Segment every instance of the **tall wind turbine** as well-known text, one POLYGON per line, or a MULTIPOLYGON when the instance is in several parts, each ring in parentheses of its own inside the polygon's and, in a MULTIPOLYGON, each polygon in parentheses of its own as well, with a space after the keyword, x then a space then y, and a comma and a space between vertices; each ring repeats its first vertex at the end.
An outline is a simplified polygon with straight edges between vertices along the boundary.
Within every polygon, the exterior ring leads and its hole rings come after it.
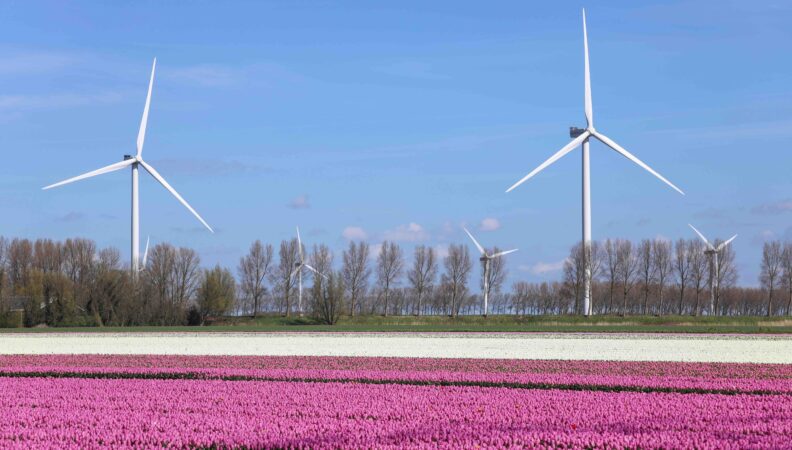
POLYGON ((143 160, 142 154, 153 86, 156 64, 156 57, 153 63, 147 96, 137 139, 137 151, 135 155, 125 155, 122 161, 42 188, 46 190, 99 175, 131 167, 132 179, 131 232, 131 270, 133 274, 137 274, 139 270, 139 213, 138 170, 140 165, 199 220, 211 233, 215 232, 208 224, 154 168, 143 160))
POLYGON ((298 243, 298 251, 299 261, 295 262, 294 267, 295 267, 290 276, 291 280, 296 274, 298 278, 298 309, 300 314, 302 314, 302 294, 303 290, 302 283, 302 273, 304 268, 309 270, 318 275, 327 279, 328 277, 320 272, 315 268, 304 262, 304 252, 299 231, 299 227, 296 227, 298 243))
POLYGON ((716 247, 705 238, 703 234, 696 229, 693 225, 689 224, 690 228, 698 235, 705 244, 706 247, 705 254, 709 256, 713 268, 710 272, 710 281, 711 301, 710 310, 714 316, 715 313, 714 308, 715 308, 716 294, 719 288, 719 282, 718 278, 719 272, 719 253, 736 238, 738 234, 736 234, 729 239, 721 243, 716 247))
POLYGON ((485 249, 481 245, 467 229, 463 227, 463 229, 473 242, 476 247, 479 251, 481 255, 480 260, 484 264, 483 283, 483 299, 484 303, 483 316, 486 317, 488 313, 489 276, 490 264, 492 260, 517 251, 517 249, 508 250, 492 254, 488 254, 485 249))
POLYGON ((591 271, 590 262, 591 226, 590 171, 589 146, 589 140, 593 137, 653 175, 684 196, 684 192, 639 159, 594 127, 593 112, 590 81, 589 58, 585 11, 583 9, 584 65, 584 111, 587 124, 585 130, 570 126, 570 136, 574 139, 531 172, 509 188, 506 192, 511 191, 577 147, 582 145, 582 217, 585 264, 586 270, 584 284, 584 316, 592 314, 591 299, 591 271))

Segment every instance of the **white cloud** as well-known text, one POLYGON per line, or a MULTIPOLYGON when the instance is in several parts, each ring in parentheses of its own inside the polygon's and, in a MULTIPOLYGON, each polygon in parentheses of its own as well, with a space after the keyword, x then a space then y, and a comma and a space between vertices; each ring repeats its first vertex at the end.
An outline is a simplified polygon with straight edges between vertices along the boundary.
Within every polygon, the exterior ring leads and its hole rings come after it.
POLYGON ((538 262, 532 265, 521 265, 517 268, 524 272, 528 272, 537 275, 542 275, 562 270, 566 259, 556 262, 538 262))
POLYGON ((788 212, 792 212, 792 198, 772 203, 767 203, 756 206, 751 211, 756 214, 771 215, 775 215, 784 213, 788 212))
POLYGON ((303 194, 291 200, 287 206, 293 209, 306 209, 310 208, 310 203, 307 194, 303 194))
POLYGON ((772 240, 776 238, 776 233, 771 230, 762 230, 752 238, 751 242, 756 245, 760 245, 768 241, 772 240))
POLYGON ((352 240, 365 240, 369 237, 362 227, 354 226, 348 226, 343 230, 342 235, 345 239, 352 240))
POLYGON ((436 255, 436 260, 440 261, 445 258, 449 255, 449 250, 447 245, 437 245, 434 247, 434 251, 436 255))
POLYGON ((494 218, 485 218, 480 222, 479 229, 482 231, 493 231, 497 230, 502 226, 498 219, 494 218))
POLYGON ((416 242, 428 240, 429 235, 423 227, 416 223, 412 222, 406 225, 400 225, 394 229, 385 231, 383 234, 385 240, 400 242, 416 242))

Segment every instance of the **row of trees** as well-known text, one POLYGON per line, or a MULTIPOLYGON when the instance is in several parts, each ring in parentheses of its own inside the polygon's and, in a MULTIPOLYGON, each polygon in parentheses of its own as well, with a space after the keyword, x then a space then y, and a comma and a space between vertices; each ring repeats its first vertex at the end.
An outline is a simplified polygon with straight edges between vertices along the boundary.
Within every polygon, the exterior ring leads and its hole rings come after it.
POLYGON ((235 280, 231 272, 220 267, 201 269, 199 255, 190 248, 178 248, 166 243, 157 245, 150 251, 147 267, 138 274, 130 274, 129 267, 122 264, 119 251, 114 248, 99 249, 93 241, 85 239, 68 239, 62 242, 45 239, 33 241, 25 239, 7 239, 0 236, 0 319, 8 321, 12 311, 21 312, 24 325, 31 326, 44 323, 50 325, 168 325, 203 322, 209 316, 227 311, 235 302, 237 289, 235 280))
MULTIPOLYGON (((342 315, 482 314, 483 278, 471 282, 474 262, 466 245, 450 245, 442 258, 432 247, 418 246, 410 256, 396 243, 386 242, 374 249, 365 242, 351 242, 341 255, 339 265, 327 245, 314 246, 303 261, 325 276, 315 276, 299 266, 301 253, 296 239, 281 242, 276 252, 273 246, 256 240, 240 261, 235 274, 223 267, 204 269, 195 250, 163 243, 150 250, 146 267, 132 275, 115 248, 100 249, 89 239, 69 239, 65 241, 13 239, 0 238, 0 317, 8 317, 9 310, 22 311, 25 325, 163 325, 204 323, 208 318, 229 313, 255 316, 262 313, 278 313, 286 316, 307 313, 332 324, 342 315), (304 270, 306 288, 301 299, 296 270, 304 270)), ((618 239, 592 243, 590 249, 594 314, 788 315, 792 306, 792 244, 775 241, 765 244, 762 261, 761 289, 736 287, 737 273, 734 250, 728 246, 720 252, 717 270, 699 240, 680 240, 674 243, 662 240, 627 241, 618 239)), ((503 290, 507 272, 505 258, 491 259, 488 281, 490 312, 508 314, 580 314, 585 267, 581 245, 575 245, 565 262, 563 280, 552 283, 515 282, 507 293, 503 290)))

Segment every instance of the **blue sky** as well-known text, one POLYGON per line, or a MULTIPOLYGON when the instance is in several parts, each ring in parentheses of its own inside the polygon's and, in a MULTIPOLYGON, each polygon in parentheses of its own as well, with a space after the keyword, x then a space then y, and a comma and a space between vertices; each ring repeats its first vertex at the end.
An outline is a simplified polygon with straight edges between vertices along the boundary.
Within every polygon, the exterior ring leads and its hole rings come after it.
MULTIPOLYGON (((466 242, 460 226, 471 226, 484 244, 521 249, 510 257, 511 279, 554 280, 570 245, 580 239, 580 152, 571 153, 511 194, 503 191, 568 142, 568 126, 584 124, 580 2, 191 2, 5 2, 0 5, 0 121, 3 159, 0 168, 0 234, 34 238, 84 236, 128 254, 130 180, 126 170, 51 191, 40 191, 42 186, 119 160, 134 149, 151 63, 156 55, 158 66, 144 155, 218 232, 212 236, 148 175, 141 178, 141 235, 198 249, 204 263, 234 266, 254 238, 275 243, 292 236, 295 224, 301 226, 307 244, 323 241, 340 253, 348 237, 364 237, 374 245, 385 239, 397 240, 408 250, 420 243, 442 248, 451 242, 466 242)), ((735 242, 742 284, 755 285, 763 240, 792 237, 792 92, 789 87, 792 71, 792 6, 787 2, 624 2, 588 4, 593 99, 597 127, 687 192, 685 198, 599 143, 592 144, 593 238, 692 238, 689 221, 713 238, 740 234, 735 242)))

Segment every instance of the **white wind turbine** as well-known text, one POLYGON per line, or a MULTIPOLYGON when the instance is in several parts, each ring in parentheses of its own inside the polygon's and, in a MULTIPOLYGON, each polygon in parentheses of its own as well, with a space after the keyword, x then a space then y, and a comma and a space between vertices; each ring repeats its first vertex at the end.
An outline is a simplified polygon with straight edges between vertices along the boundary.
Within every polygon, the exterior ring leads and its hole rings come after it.
POLYGON ((710 281, 711 301, 710 310, 714 316, 714 311, 716 298, 716 294, 719 288, 718 274, 719 274, 719 253, 736 238, 738 234, 736 234, 729 239, 721 243, 716 247, 705 238, 703 234, 696 229, 693 225, 689 224, 690 228, 698 235, 705 244, 706 247, 705 254, 709 256, 712 264, 713 270, 710 271, 710 281))
POLYGON ((290 281, 296 274, 298 278, 298 309, 300 314, 302 314, 302 294, 303 290, 302 285, 302 273, 304 268, 308 269, 317 275, 321 276, 326 279, 328 279, 328 277, 320 272, 315 268, 304 262, 304 252, 299 231, 299 227, 296 227, 298 243, 298 254, 299 260, 293 264, 295 268, 290 275, 290 281))
POLYGON ((585 10, 583 10, 584 62, 584 109, 587 126, 584 130, 570 126, 570 137, 575 138, 531 172, 509 188, 506 192, 511 191, 577 147, 582 145, 582 211, 583 239, 586 251, 584 251, 586 272, 584 283, 584 315, 592 314, 591 299, 591 277, 589 259, 591 236, 590 164, 589 153, 589 139, 593 137, 653 175, 684 196, 684 192, 618 144, 602 133, 594 127, 590 79, 589 60, 585 10))
POLYGON ((484 303, 483 316, 486 317, 488 312, 489 276, 490 264, 492 260, 517 251, 519 249, 513 249, 492 254, 488 254, 485 249, 481 245, 467 229, 463 227, 463 229, 473 242, 476 247, 479 251, 481 255, 480 260, 484 264, 483 283, 483 301, 484 303))
POLYGON ((147 239, 145 248, 143 256, 141 262, 140 266, 138 269, 139 273, 145 270, 147 265, 147 260, 149 249, 150 240, 150 236, 148 236, 147 239))
POLYGON ((139 253, 139 213, 138 170, 140 165, 157 181, 167 190, 201 222, 211 233, 215 232, 208 224, 154 168, 143 160, 142 154, 149 111, 156 65, 156 57, 153 63, 147 96, 137 139, 137 151, 135 156, 125 155, 122 161, 57 183, 44 187, 45 190, 57 187, 84 179, 130 167, 132 171, 131 240, 131 272, 136 275, 139 271, 140 258, 139 253))

